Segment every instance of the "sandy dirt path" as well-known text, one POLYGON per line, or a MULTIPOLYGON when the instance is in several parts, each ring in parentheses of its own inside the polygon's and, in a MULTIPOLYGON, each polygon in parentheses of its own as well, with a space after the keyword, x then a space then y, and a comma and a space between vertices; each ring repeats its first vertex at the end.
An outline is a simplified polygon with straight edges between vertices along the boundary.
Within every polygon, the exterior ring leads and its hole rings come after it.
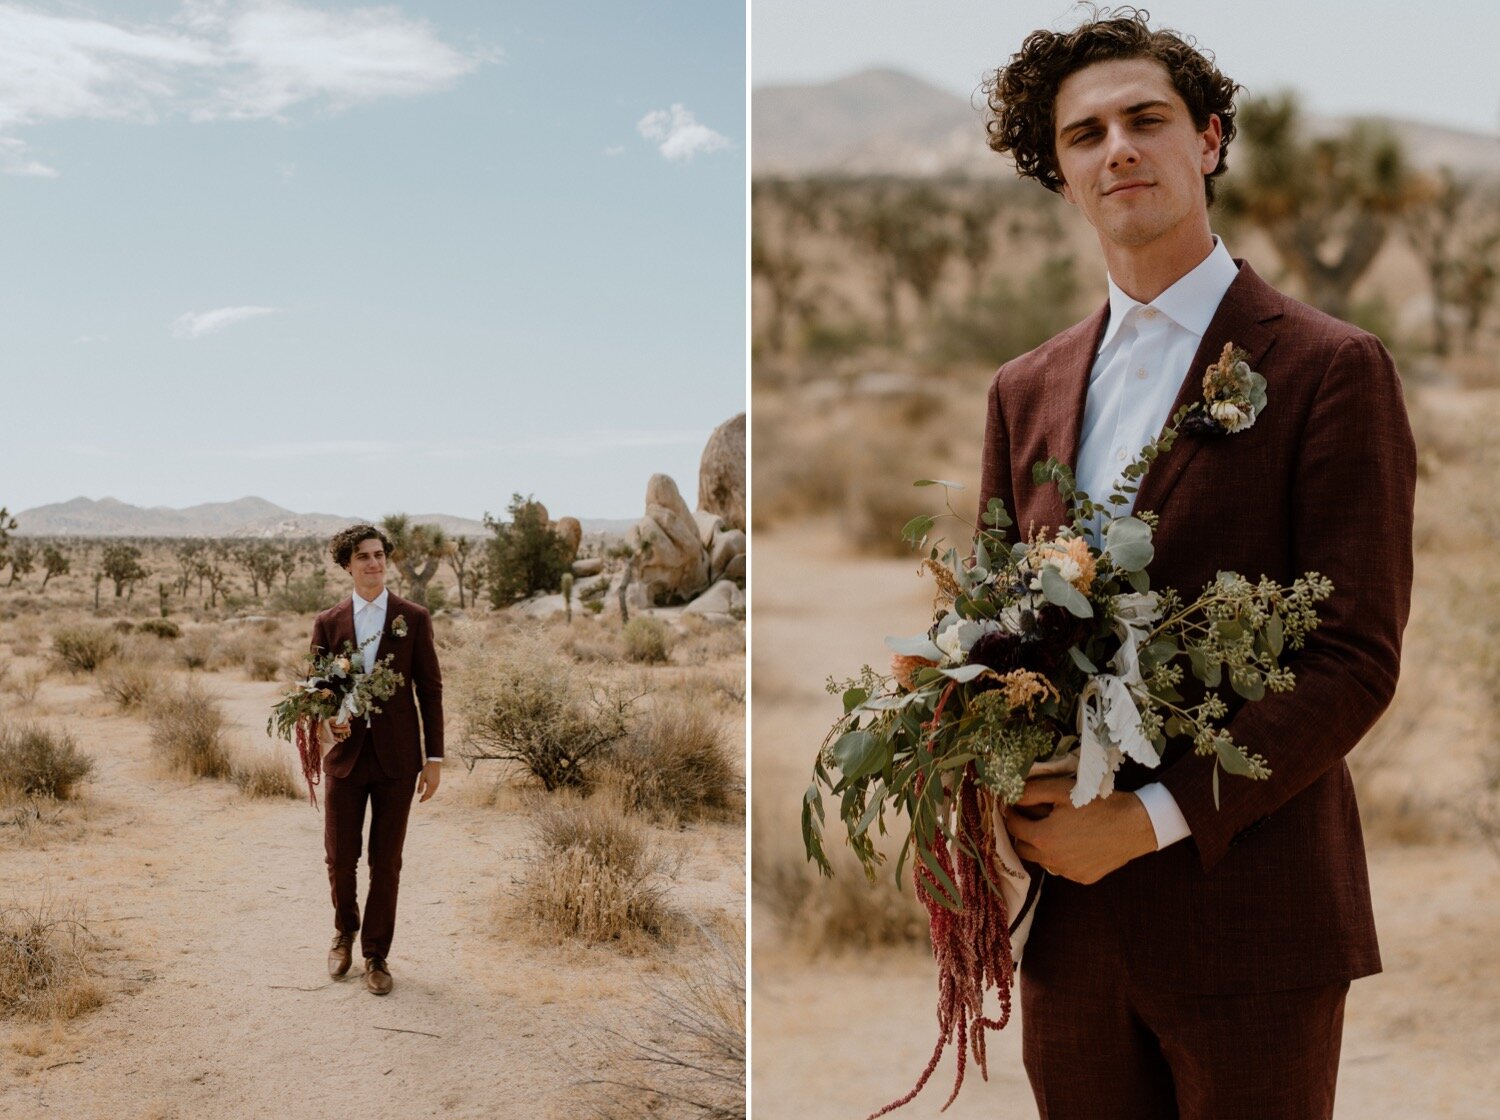
MULTIPOLYGON (((85 903, 89 928, 101 937, 102 982, 113 993, 106 1006, 56 1030, 9 1023, 10 1045, 0 1052, 0 1117, 219 1118, 576 1116, 576 1087, 598 1069, 598 1024, 628 1025, 643 1007, 642 982, 662 966, 657 958, 627 958, 607 948, 553 947, 508 934, 496 916, 526 843, 526 813, 481 805, 476 793, 489 779, 450 762, 437 798, 413 809, 406 845, 397 932, 390 959, 396 989, 383 999, 366 992, 355 968, 343 983, 328 980, 324 960, 333 928, 318 814, 305 802, 249 800, 228 784, 166 777, 152 759, 144 720, 111 714, 88 685, 48 682, 44 703, 100 761, 87 793, 81 837, 60 834, 39 847, 0 839, 0 880, 7 898, 33 904, 45 896, 85 903)), ((701 920, 743 921, 743 834, 736 825, 697 825, 661 838, 686 854, 672 884, 673 899, 701 920)), ((263 742, 264 717, 278 687, 213 673, 204 678, 245 741, 263 742)))
MULTIPOLYGON (((1347 1008, 1337 1114, 1350 1120, 1409 1120, 1436 1116, 1475 1120, 1492 1116, 1500 1091, 1500 1066, 1493 1057, 1500 1045, 1500 857, 1477 841, 1404 846, 1374 841, 1369 856, 1385 973, 1353 985, 1347 1008)), ((881 661, 883 636, 917 632, 925 625, 931 598, 912 561, 871 561, 851 555, 832 532, 790 529, 757 536, 754 660, 754 846, 780 849, 783 859, 800 853, 796 816, 814 751, 836 708, 821 686, 827 675, 852 676, 864 661, 881 661)), ((759 903, 753 914, 753 1097, 756 1120, 855 1120, 906 1093, 929 1058, 935 1038, 935 970, 925 948, 818 954, 788 940, 775 915, 759 903)), ((971 1069, 959 1100, 943 1116, 957 1119, 1036 1116, 1020 1059, 1019 1020, 989 1042, 990 1080, 985 1085, 971 1069)), ((918 1101, 894 1115, 919 1119, 937 1116, 954 1078, 951 1052, 918 1101)), ((1430 738, 1400 742, 1399 749, 1439 759, 1446 743, 1430 738)))

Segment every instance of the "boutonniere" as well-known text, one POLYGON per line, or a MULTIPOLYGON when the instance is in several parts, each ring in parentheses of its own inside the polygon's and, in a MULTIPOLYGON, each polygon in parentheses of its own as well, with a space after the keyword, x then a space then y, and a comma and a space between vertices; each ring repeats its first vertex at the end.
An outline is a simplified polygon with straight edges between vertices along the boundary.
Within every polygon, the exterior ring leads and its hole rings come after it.
POLYGON ((1196 435, 1222 435, 1236 433, 1251 428, 1267 404, 1266 381, 1263 375, 1251 369, 1248 363, 1248 353, 1232 343, 1226 343, 1219 359, 1207 369, 1203 379, 1204 396, 1201 406, 1183 424, 1183 431, 1196 435))
POLYGON ((404 638, 408 632, 408 628, 405 616, 396 616, 391 625, 391 633, 394 638, 404 638))

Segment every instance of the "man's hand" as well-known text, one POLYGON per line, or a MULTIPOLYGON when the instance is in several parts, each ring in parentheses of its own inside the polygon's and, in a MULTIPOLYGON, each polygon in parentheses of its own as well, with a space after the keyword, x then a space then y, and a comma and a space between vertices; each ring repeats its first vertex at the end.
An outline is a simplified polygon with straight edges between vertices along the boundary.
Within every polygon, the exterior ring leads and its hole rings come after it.
POLYGON ((438 789, 440 782, 441 763, 437 761, 429 761, 425 763, 417 784, 417 790, 421 795, 418 802, 424 802, 432 797, 438 789))
POLYGON ((1069 775, 1028 780, 1021 800, 1006 811, 1006 825, 1019 855, 1058 876, 1084 884, 1094 883, 1136 857, 1156 850, 1155 833, 1144 805, 1134 793, 1116 792, 1075 809, 1068 798, 1073 781, 1069 775))
POLYGON ((341 722, 337 722, 329 721, 329 727, 331 732, 336 743, 344 741, 349 736, 351 728, 348 720, 341 722))

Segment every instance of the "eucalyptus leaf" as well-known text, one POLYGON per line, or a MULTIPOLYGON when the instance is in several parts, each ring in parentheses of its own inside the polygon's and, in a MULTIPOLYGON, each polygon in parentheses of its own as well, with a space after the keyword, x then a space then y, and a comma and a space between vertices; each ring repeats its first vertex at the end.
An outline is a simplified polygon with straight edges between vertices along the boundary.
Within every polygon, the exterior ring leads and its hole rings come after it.
POLYGON ((842 700, 844 711, 846 715, 865 702, 869 698, 866 689, 856 687, 847 690, 843 693, 842 700))
POLYGON ((1233 775, 1247 777, 1251 776, 1254 771, 1248 759, 1240 749, 1223 735, 1214 740, 1215 753, 1226 771, 1233 775))
POLYGON ((1096 675, 1099 671, 1092 661, 1075 645, 1069 647, 1068 652, 1075 665, 1083 672, 1090 675, 1096 675))
POLYGON ((943 652, 925 634, 911 637, 887 636, 884 640, 884 644, 895 653, 907 656, 923 657, 936 662, 942 660, 943 652))
POLYGON ((921 479, 912 483, 916 487, 927 487, 935 485, 961 491, 965 489, 964 485, 960 483, 945 480, 933 479, 921 479))
POLYGON ((1077 617, 1088 619, 1093 618, 1093 611, 1085 596, 1063 578, 1054 567, 1044 566, 1041 572, 1042 592, 1048 602, 1064 608, 1077 617))
POLYGON ((984 673, 989 671, 987 667, 981 664, 969 664, 951 668, 945 668, 938 670, 942 675, 960 683, 967 683, 976 679, 984 673))
POLYGON ((1231 686, 1236 693, 1250 701, 1257 701, 1263 698, 1266 692, 1265 680, 1261 674, 1256 673, 1245 675, 1231 674, 1231 686))
POLYGON ((833 756, 846 780, 851 780, 881 771, 890 759, 890 746, 870 732, 862 729, 844 734, 833 746, 833 756))
POLYGON ((1265 634, 1272 656, 1279 656, 1284 648, 1284 625, 1279 612, 1273 611, 1268 618, 1265 630, 1265 634))
POLYGON ((912 518, 903 528, 901 532, 901 539, 912 542, 919 542, 925 539, 931 531, 935 524, 935 520, 932 516, 923 514, 912 518))

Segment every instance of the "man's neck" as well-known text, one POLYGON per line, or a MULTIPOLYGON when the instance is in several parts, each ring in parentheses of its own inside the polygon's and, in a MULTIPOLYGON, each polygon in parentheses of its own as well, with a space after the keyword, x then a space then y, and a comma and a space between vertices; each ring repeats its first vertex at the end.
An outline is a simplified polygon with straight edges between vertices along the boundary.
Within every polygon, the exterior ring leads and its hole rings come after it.
POLYGON ((372 604, 378 600, 386 589, 383 584, 368 594, 356 587, 354 589, 354 595, 363 602, 372 604))
POLYGON ((1109 275, 1120 289, 1139 303, 1149 303, 1204 261, 1214 248, 1212 235, 1205 219, 1201 230, 1194 229, 1191 236, 1171 239, 1161 239, 1141 246, 1122 246, 1101 240, 1109 275))

